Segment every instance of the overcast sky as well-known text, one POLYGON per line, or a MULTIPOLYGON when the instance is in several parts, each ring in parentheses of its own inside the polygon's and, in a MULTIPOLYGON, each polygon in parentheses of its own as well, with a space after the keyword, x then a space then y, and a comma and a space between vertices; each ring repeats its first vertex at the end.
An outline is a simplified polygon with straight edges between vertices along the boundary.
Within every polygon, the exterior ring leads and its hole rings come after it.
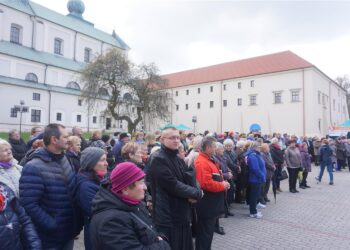
MULTIPOLYGON (((144 63, 154 62, 159 68, 162 74, 169 73, 282 51, 290 50, 312 63, 332 78, 346 74, 350 75, 350 1, 240 1, 158 0, 160 1, 136 0, 84 0, 86 8, 84 15, 85 19, 94 23, 96 27, 110 33, 115 29, 118 35, 131 47, 130 56, 136 63, 144 63)), ((68 0, 33 0, 64 15, 68 13, 66 6, 68 0)))

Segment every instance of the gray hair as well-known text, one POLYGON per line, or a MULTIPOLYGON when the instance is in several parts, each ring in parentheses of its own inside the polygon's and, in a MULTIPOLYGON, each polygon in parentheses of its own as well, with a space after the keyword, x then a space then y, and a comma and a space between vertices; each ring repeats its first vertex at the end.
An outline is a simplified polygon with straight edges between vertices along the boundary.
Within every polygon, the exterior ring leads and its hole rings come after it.
POLYGON ((224 140, 223 145, 230 145, 234 146, 234 144, 233 140, 228 138, 229 139, 226 139, 224 140))
POLYGON ((214 139, 216 138, 211 136, 207 136, 203 138, 201 146, 201 151, 205 151, 207 148, 208 147, 210 146, 218 140, 214 139))
POLYGON ((0 146, 7 145, 7 146, 11 146, 9 142, 3 139, 0 139, 0 146))
POLYGON ((255 149, 255 150, 259 148, 260 146, 261 148, 262 143, 258 141, 252 141, 249 148, 253 150, 255 149))
POLYGON ((216 142, 216 145, 217 149, 223 148, 224 147, 222 143, 218 142, 216 142))
POLYGON ((277 144, 279 142, 278 138, 275 137, 271 139, 271 144, 277 144))
POLYGON ((11 138, 15 132, 19 132, 17 131, 19 130, 13 129, 11 130, 10 130, 8 134, 9 138, 11 138))
POLYGON ((193 138, 193 150, 198 151, 200 150, 203 138, 203 137, 199 135, 193 138))

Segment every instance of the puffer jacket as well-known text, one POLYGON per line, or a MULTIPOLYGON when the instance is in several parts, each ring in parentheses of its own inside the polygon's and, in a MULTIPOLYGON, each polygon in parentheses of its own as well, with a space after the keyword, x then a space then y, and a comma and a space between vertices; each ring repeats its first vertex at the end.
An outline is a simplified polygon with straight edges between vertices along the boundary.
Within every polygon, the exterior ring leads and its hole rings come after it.
POLYGON ((84 171, 77 174, 77 204, 81 209, 83 213, 84 217, 84 239, 85 249, 88 250, 92 249, 90 238, 90 227, 91 209, 92 201, 98 191, 100 186, 98 181, 95 178, 92 172, 84 171))
POLYGON ((18 165, 17 161, 16 159, 12 159, 11 164, 12 166, 9 168, 5 168, 1 166, 0 167, 0 182, 4 183, 5 184, 10 188, 11 188, 14 193, 17 196, 15 197, 19 197, 19 182, 21 175, 22 170, 22 166, 18 165))
POLYGON ((23 139, 17 140, 11 139, 11 137, 8 141, 12 147, 12 153, 14 158, 15 158, 19 163, 21 160, 25 155, 27 151, 27 146, 23 139))
POLYGON ((191 185, 195 182, 190 182, 186 176, 184 171, 187 167, 184 161, 178 157, 178 150, 171 150, 162 145, 160 150, 159 150, 152 155, 150 165, 147 171, 150 183, 153 203, 153 218, 154 222, 157 226, 172 227, 186 225, 191 222, 191 218, 190 214, 191 210, 191 205, 188 201, 189 198, 197 200, 201 198, 201 190, 198 188, 191 185))
POLYGON ((307 150, 303 149, 301 149, 300 152, 301 156, 301 160, 302 166, 303 167, 305 172, 311 172, 311 156, 307 150))
POLYGON ((136 205, 129 205, 120 199, 111 192, 108 186, 102 186, 96 195, 92 203, 92 217, 90 227, 90 233, 92 245, 92 249, 97 250, 133 249, 152 250, 170 250, 169 245, 163 240, 158 240, 158 234, 152 224, 150 216, 143 203, 136 205))
POLYGON ((80 233, 83 224, 83 220, 74 202, 76 193, 76 176, 73 169, 64 155, 54 155, 43 148, 38 148, 31 156, 31 158, 23 168, 22 175, 20 179, 20 201, 28 214, 32 218, 42 242, 43 248, 59 248, 80 233))
POLYGON ((66 154, 66 156, 68 160, 69 161, 71 166, 72 166, 76 173, 78 173, 78 172, 80 168, 80 154, 81 153, 77 154, 71 151, 67 151, 66 154))
POLYGON ((266 170, 264 161, 261 156, 260 152, 254 150, 250 150, 246 153, 247 159, 247 163, 249 170, 249 175, 248 179, 249 183, 253 183, 262 184, 266 182, 266 170))
POLYGON ((42 249, 40 240, 33 224, 30 218, 26 213, 24 209, 20 204, 12 189, 5 184, 0 181, 0 249, 3 250, 38 250, 42 249))

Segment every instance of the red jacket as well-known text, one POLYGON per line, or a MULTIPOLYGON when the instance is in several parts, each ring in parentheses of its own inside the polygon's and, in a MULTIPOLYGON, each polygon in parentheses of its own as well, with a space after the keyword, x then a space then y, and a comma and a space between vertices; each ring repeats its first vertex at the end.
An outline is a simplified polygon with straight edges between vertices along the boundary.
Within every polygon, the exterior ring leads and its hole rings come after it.
POLYGON ((217 192, 221 192, 225 190, 224 183, 213 180, 213 173, 219 174, 221 177, 223 179, 219 166, 214 163, 205 153, 201 152, 200 152, 198 157, 197 158, 194 162, 195 169, 196 171, 196 178, 200 185, 202 189, 206 191, 215 193, 217 192))

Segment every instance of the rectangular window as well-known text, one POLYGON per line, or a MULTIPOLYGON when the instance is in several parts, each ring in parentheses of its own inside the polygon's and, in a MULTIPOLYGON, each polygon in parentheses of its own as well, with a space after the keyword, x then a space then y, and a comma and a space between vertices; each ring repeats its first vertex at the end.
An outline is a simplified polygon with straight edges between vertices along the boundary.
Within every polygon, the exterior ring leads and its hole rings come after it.
POLYGON ((11 111, 10 116, 10 117, 15 118, 17 117, 17 110, 15 108, 11 108, 10 113, 11 111))
POLYGON ((214 106, 214 101, 210 101, 210 108, 213 108, 214 106))
POLYGON ((190 109, 189 108, 189 104, 186 104, 185 107, 186 110, 190 109))
POLYGON ((123 124, 121 123, 119 127, 121 128, 119 129, 123 129, 123 124))
POLYGON ((279 104, 282 103, 282 93, 280 92, 274 92, 274 102, 275 104, 279 104))
POLYGON ((223 106, 226 107, 227 107, 227 100, 223 100, 223 106))
POLYGON ((132 107, 132 113, 135 113, 135 107, 132 107))
MULTIPOLYGON (((299 92, 298 90, 295 90, 291 91, 291 98, 292 100, 290 101, 294 102, 298 102, 300 101, 299 92)), ((323 95, 323 99, 325 99, 324 97, 323 95)))
POLYGON ((210 92, 213 92, 213 86, 210 86, 210 92))
POLYGON ((252 88, 253 86, 254 88, 255 83, 254 80, 251 80, 250 84, 252 88))
POLYGON ((77 122, 80 123, 81 121, 81 115, 77 115, 77 122))
POLYGON ((186 95, 189 95, 189 90, 186 90, 186 95))
POLYGON ((63 55, 63 40, 59 39, 60 38, 55 38, 54 43, 54 53, 59 55, 63 55))
POLYGON ((200 105, 201 107, 200 103, 197 103, 197 109, 200 109, 200 105))
POLYGON ((31 112, 31 122, 40 122, 41 118, 41 110, 32 109, 31 112))
POLYGON ((91 49, 87 48, 85 48, 84 51, 84 62, 89 63, 90 61, 91 53, 91 49))
POLYGON ((238 98, 237 101, 237 106, 241 106, 242 104, 242 98, 238 98))
POLYGON ((93 124, 96 124, 97 122, 97 117, 95 116, 93 116, 93 124))
POLYGON ((250 98, 250 104, 251 106, 256 105, 257 105, 257 96, 255 95, 251 95, 250 98))
POLYGON ((78 101, 78 106, 82 106, 82 100, 80 98, 78 101))
POLYGON ((238 89, 241 89, 241 82, 238 82, 237 85, 238 89))
POLYGON ((33 93, 33 100, 40 101, 40 93, 33 93))
POLYGON ((62 121, 62 113, 56 113, 56 121, 62 121))
POLYGON ((201 90, 199 87, 197 90, 198 95, 199 93, 200 95, 201 90))
POLYGON ((319 90, 318 95, 318 104, 321 104, 321 92, 319 90))
POLYGON ((336 103, 334 98, 333 100, 333 108, 334 112, 336 108, 336 103))
POLYGON ((176 91, 175 94, 175 96, 178 96, 178 91, 176 91))
POLYGON ((176 111, 180 110, 179 109, 179 105, 176 105, 176 111))
POLYGON ((22 44, 20 42, 21 28, 17 25, 13 24, 11 25, 10 42, 18 44, 22 44))
POLYGON ((226 91, 226 84, 223 85, 223 90, 226 91))

